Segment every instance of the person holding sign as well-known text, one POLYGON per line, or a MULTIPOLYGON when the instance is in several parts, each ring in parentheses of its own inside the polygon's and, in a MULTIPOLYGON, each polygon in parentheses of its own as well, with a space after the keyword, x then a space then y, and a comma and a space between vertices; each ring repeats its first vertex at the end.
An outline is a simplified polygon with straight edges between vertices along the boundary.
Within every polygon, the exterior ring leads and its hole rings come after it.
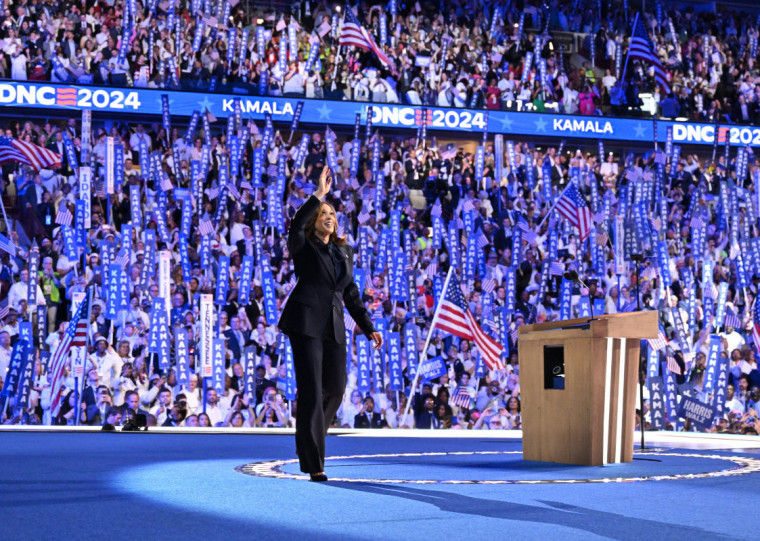
POLYGON ((343 303, 360 329, 373 341, 376 349, 383 344, 382 334, 376 331, 353 278, 353 254, 344 237, 338 237, 336 213, 330 204, 322 201, 330 190, 332 179, 329 168, 325 167, 320 176, 317 190, 297 211, 292 219, 288 236, 288 248, 293 259, 295 274, 298 280, 283 310, 279 323, 279 329, 289 337, 292 346, 297 388, 296 447, 302 471, 311 475, 311 481, 327 481, 324 471, 325 439, 327 431, 341 403, 347 382, 345 329, 343 317, 343 303))

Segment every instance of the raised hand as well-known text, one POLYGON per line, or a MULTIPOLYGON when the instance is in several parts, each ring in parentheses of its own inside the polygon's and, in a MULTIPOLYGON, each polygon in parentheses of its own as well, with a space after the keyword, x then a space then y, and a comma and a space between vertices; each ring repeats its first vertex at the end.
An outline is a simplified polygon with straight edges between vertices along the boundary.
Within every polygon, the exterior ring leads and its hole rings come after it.
POLYGON ((325 166, 322 171, 320 176, 317 190, 314 193, 315 196, 321 200, 328 194, 331 188, 332 183, 333 179, 329 167, 325 166))

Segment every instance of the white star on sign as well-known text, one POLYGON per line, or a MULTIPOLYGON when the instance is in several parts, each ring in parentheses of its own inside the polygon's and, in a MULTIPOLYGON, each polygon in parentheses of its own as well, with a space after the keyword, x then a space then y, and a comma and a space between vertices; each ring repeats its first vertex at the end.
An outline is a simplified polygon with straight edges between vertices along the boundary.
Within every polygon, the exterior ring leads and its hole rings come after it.
POLYGON ((322 120, 329 120, 332 109, 328 108, 326 104, 327 103, 323 103, 321 107, 317 109, 317 110, 319 114, 319 119, 322 120))
POLYGON ((500 118, 498 119, 502 126, 502 130, 511 131, 514 120, 509 117, 509 116, 505 114, 500 118))
POLYGON ((535 121, 535 125, 537 133, 538 132, 542 132, 546 133, 546 126, 547 122, 542 118, 539 118, 539 120, 535 121))
POLYGON ((206 109, 210 110, 213 104, 214 103, 210 101, 206 95, 203 100, 198 102, 198 104, 202 107, 201 112, 205 112, 206 109))
POLYGON ((640 122, 635 125, 634 127, 635 135, 635 137, 640 139, 644 139, 645 135, 645 128, 640 122))

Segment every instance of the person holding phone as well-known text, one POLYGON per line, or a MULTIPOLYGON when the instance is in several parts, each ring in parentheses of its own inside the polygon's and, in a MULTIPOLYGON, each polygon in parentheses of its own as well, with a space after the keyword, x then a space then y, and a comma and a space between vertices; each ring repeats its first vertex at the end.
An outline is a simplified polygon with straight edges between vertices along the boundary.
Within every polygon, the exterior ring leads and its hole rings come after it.
POLYGON ((296 434, 296 450, 302 471, 310 474, 312 481, 328 481, 324 472, 325 440, 327 431, 341 403, 347 382, 345 328, 343 318, 343 304, 365 335, 372 340, 376 349, 383 344, 382 335, 375 330, 369 314, 362 302, 359 290, 353 279, 353 254, 344 237, 338 237, 336 213, 334 207, 323 200, 330 191, 332 180, 330 169, 326 166, 320 175, 317 190, 298 209, 291 222, 288 237, 288 248, 293 259, 297 283, 285 305, 279 323, 280 330, 289 336, 293 352, 297 389, 296 434))

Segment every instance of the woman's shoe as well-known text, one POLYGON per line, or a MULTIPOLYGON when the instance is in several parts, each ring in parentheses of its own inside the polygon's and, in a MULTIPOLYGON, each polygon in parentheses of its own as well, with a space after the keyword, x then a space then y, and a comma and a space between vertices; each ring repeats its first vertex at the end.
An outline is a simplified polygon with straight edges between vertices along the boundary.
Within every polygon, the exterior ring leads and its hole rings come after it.
POLYGON ((324 472, 319 472, 321 473, 314 473, 310 474, 310 481, 313 482, 324 482, 328 481, 328 478, 324 472))

